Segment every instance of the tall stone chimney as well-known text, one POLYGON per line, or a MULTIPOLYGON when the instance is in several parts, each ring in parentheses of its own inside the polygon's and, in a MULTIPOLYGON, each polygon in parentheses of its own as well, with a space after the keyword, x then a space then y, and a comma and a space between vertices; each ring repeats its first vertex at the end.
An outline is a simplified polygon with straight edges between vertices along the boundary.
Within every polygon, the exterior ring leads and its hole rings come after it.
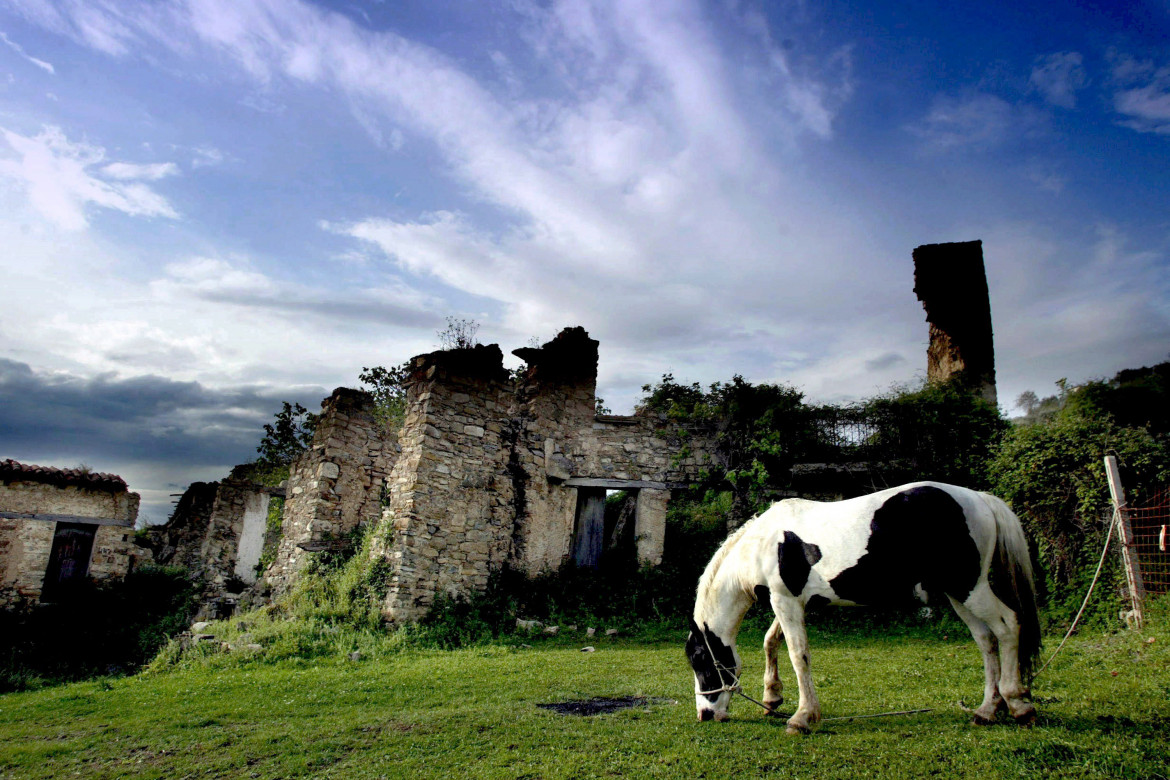
POLYGON ((956 378, 978 395, 993 404, 997 403, 993 337, 988 289, 982 251, 982 241, 977 241, 922 245, 914 249, 915 292, 924 307, 929 328, 930 341, 927 354, 927 376, 929 381, 944 381, 956 378))

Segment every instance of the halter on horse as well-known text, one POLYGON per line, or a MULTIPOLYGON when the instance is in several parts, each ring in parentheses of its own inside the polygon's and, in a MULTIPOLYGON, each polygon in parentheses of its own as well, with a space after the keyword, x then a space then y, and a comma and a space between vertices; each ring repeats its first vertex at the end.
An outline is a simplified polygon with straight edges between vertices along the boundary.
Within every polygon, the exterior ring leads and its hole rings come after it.
POLYGON ((825 503, 796 499, 780 501, 727 538, 701 576, 686 651, 695 675, 696 704, 699 720, 727 720, 730 699, 739 685, 740 660, 734 645, 743 616, 754 601, 768 598, 776 617, 765 638, 764 706, 773 711, 783 702, 777 664, 778 645, 785 639, 798 684, 800 705, 788 722, 788 733, 805 732, 821 718, 819 701, 813 688, 804 618, 806 605, 820 603, 881 606, 926 600, 929 594, 944 594, 970 630, 983 655, 985 676, 984 701, 975 711, 974 723, 990 723, 1004 706, 1019 723, 1029 724, 1036 716, 1025 681, 1040 650, 1040 634, 1028 548, 1019 521, 1003 501, 991 495, 940 483, 915 483, 840 502, 825 503))

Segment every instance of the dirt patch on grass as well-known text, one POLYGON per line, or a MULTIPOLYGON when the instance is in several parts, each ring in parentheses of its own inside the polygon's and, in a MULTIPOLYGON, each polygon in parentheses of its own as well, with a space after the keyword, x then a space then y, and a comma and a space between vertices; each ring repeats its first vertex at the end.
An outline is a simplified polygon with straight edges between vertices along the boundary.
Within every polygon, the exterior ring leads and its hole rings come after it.
POLYGON ((641 697, 596 697, 589 699, 550 703, 537 703, 537 707, 565 715, 589 716, 608 713, 624 709, 638 708, 658 704, 675 704, 675 701, 668 699, 641 697))

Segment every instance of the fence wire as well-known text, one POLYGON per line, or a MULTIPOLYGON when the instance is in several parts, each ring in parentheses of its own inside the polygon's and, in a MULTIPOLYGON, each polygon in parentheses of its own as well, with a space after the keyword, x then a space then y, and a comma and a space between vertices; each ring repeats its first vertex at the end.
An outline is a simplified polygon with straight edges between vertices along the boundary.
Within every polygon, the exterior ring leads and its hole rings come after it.
POLYGON ((1142 506, 1130 507, 1129 515, 1134 541, 1133 545, 1146 592, 1150 594, 1164 594, 1170 591, 1170 515, 1170 485, 1154 493, 1142 506))

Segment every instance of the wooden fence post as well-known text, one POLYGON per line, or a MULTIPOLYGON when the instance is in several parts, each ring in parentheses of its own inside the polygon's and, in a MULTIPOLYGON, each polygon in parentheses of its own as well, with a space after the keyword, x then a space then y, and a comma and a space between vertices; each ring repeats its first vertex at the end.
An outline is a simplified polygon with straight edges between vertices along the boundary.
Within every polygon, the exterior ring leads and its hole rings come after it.
POLYGON ((1118 532, 1120 537, 1123 562, 1126 574, 1127 586, 1130 596, 1135 626, 1139 629, 1143 627, 1144 619, 1143 611, 1145 596, 1145 588, 1138 562, 1135 542, 1130 523, 1125 493, 1120 478, 1115 456, 1107 455, 1104 459, 1109 486, 1115 510, 1118 514, 1118 532))

